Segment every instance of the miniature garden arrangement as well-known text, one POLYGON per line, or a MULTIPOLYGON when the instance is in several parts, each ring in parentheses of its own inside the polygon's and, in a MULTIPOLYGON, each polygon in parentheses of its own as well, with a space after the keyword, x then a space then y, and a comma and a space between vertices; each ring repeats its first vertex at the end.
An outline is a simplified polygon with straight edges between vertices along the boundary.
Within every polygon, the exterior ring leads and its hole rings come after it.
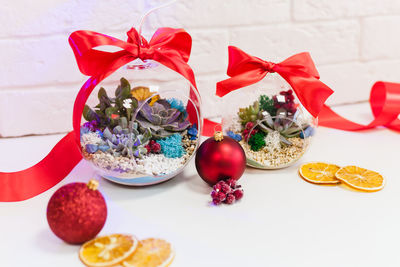
POLYGON ((240 108, 237 113, 224 128, 225 128, 227 135, 239 142, 243 148, 246 154, 247 165, 258 168, 267 169, 272 169, 285 167, 290 165, 299 159, 305 152, 310 142, 310 138, 314 135, 315 127, 313 118, 304 112, 299 104, 295 103, 295 98, 292 88, 271 97, 263 94, 256 99, 253 104, 247 107, 240 108))
POLYGON ((80 139, 83 156, 104 174, 120 178, 131 178, 147 176, 160 176, 172 174, 186 164, 193 154, 197 146, 198 140, 198 132, 197 125, 190 122, 186 108, 182 100, 175 98, 162 98, 160 94, 151 91, 149 87, 139 86, 132 88, 128 80, 122 77, 113 97, 108 96, 106 91, 102 86, 98 92, 99 103, 93 109, 85 105, 83 116, 87 122, 81 126, 80 139))

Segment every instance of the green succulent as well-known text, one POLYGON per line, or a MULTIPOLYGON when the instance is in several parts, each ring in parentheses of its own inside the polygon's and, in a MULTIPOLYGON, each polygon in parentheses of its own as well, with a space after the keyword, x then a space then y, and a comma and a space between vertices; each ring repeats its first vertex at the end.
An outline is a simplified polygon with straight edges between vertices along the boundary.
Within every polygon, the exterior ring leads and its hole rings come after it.
POLYGON ((257 120, 258 128, 266 134, 271 133, 276 131, 280 133, 280 139, 281 143, 288 145, 293 145, 288 139, 294 137, 299 137, 302 129, 306 129, 307 125, 299 125, 295 123, 293 118, 287 117, 284 115, 279 115, 274 118, 267 112, 263 110, 262 115, 262 119, 257 120))
POLYGON ((260 95, 259 99, 260 109, 263 111, 267 111, 271 116, 275 116, 276 114, 277 109, 275 108, 275 104, 273 99, 265 95, 260 95))
POLYGON ((182 132, 190 126, 190 122, 186 118, 184 113, 175 108, 172 108, 170 103, 165 100, 159 100, 151 106, 147 103, 144 103, 138 114, 136 119, 141 127, 150 129, 152 134, 153 138, 158 139, 164 138, 172 135, 178 132, 182 132))
POLYGON ((120 78, 120 84, 117 88, 115 92, 115 97, 108 97, 106 90, 102 87, 100 88, 98 94, 99 104, 94 107, 94 110, 87 105, 85 105, 83 112, 83 116, 87 121, 91 121, 96 120, 100 128, 103 129, 106 127, 110 127, 113 128, 119 124, 121 118, 125 118, 125 120, 130 121, 133 113, 138 107, 138 103, 136 99, 132 97, 130 93, 131 87, 129 83, 125 78, 120 78))
POLYGON ((265 142, 265 138, 266 134, 263 132, 257 132, 257 133, 250 137, 249 141, 248 142, 251 148, 251 150, 256 151, 258 151, 267 144, 265 142))
POLYGON ((257 102, 256 100, 253 104, 245 108, 240 108, 238 114, 240 121, 244 126, 247 122, 254 122, 258 120, 260 116, 260 108, 258 100, 257 102))
MULTIPOLYGON (((129 122, 129 125, 126 129, 119 125, 113 128, 112 132, 108 127, 104 130, 103 135, 106 143, 111 149, 107 151, 115 156, 137 157, 140 158, 148 152, 145 146, 151 138, 151 133, 149 129, 145 129, 142 133, 139 133, 138 124, 133 122, 129 122)), ((125 126, 125 122, 121 123, 125 126)))

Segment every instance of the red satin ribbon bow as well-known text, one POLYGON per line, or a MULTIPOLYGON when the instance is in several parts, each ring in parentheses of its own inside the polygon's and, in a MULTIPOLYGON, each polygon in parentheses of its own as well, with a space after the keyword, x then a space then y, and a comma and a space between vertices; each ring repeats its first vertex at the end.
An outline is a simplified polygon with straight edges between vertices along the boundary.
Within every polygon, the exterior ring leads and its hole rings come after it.
MULTIPOLYGON (((77 31, 71 34, 69 41, 74 53, 80 70, 83 74, 91 76, 79 91, 74 104, 73 121, 74 131, 67 134, 42 161, 32 167, 22 171, 10 173, 0 173, 0 202, 20 201, 31 198, 51 188, 67 176, 82 158, 80 151, 80 126, 83 109, 88 97, 96 85, 122 66, 138 58, 143 60, 152 59, 185 77, 193 86, 197 90, 193 71, 187 63, 189 58, 192 44, 190 35, 182 29, 159 28, 148 43, 133 27, 128 33, 128 38, 127 42, 99 33, 88 31, 77 31), (105 45, 117 46, 123 50, 115 52, 107 52, 94 49, 105 45)), ((194 106, 189 102, 187 107, 189 118, 196 118, 194 106)), ((199 109, 199 104, 196 97, 192 97, 197 93, 190 88, 190 97, 199 109)))
MULTIPOLYGON (((78 144, 79 142, 79 132, 82 114, 84 106, 90 94, 97 84, 121 67, 130 62, 139 58, 143 60, 151 59, 158 62, 185 77, 194 87, 197 90, 193 71, 187 63, 190 56, 192 42, 191 37, 187 32, 182 29, 164 28, 159 28, 148 43, 140 34, 133 28, 127 33, 128 37, 127 42, 99 33, 88 31, 76 31, 70 35, 69 42, 74 52, 80 71, 85 75, 92 76, 84 85, 81 89, 76 99, 74 107, 73 124, 78 144), (116 52, 107 52, 97 50, 94 48, 106 45, 120 47, 123 50, 116 52)), ((189 118, 195 118, 195 110, 189 101, 188 108, 189 118)), ((190 96, 199 110, 200 104, 196 101, 195 92, 190 88, 190 96)))
POLYGON ((229 64, 227 74, 232 77, 217 83, 217 87, 216 94, 221 97, 232 91, 255 83, 261 80, 270 72, 276 72, 288 82, 295 92, 299 100, 308 111, 315 117, 317 117, 326 100, 333 92, 330 88, 319 80, 319 75, 309 53, 302 53, 292 56, 280 63, 275 64, 250 55, 235 47, 229 46, 229 64))

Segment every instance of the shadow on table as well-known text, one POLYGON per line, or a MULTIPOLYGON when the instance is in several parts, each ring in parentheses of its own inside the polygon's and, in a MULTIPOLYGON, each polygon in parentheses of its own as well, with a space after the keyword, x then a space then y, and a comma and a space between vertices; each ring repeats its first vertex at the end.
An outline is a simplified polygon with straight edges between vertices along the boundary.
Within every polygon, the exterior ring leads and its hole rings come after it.
POLYGON ((50 228, 40 230, 35 237, 34 243, 37 248, 46 252, 54 254, 73 254, 75 255, 79 249, 80 245, 66 245, 67 243, 58 238, 51 232, 50 228))
POLYGON ((189 188, 192 192, 203 194, 208 194, 210 191, 210 187, 204 182, 201 179, 197 174, 189 175, 184 171, 171 179, 162 183, 153 185, 143 186, 139 186, 141 187, 123 185, 114 183, 105 179, 101 179, 101 190, 106 196, 115 200, 132 200, 137 199, 148 198, 165 192, 183 184, 189 188))

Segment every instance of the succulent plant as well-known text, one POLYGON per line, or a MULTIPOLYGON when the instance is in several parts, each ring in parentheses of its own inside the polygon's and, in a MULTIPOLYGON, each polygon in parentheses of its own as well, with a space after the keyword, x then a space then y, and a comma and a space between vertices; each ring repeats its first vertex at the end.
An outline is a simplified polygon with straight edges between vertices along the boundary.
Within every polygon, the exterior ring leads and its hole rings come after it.
POLYGON ((245 108, 240 108, 238 114, 240 121, 243 125, 245 125, 249 122, 253 122, 257 121, 258 118, 259 120, 260 108, 258 100, 257 102, 256 100, 253 104, 245 108))
POLYGON ((176 109, 171 107, 169 103, 165 100, 159 100, 152 105, 154 106, 150 106, 149 103, 144 103, 139 112, 136 118, 137 121, 142 128, 146 128, 150 129, 152 134, 153 138, 158 139, 170 136, 176 132, 182 132, 190 126, 190 122, 185 119, 183 113, 176 109))
POLYGON ((171 109, 172 108, 178 109, 182 114, 183 112, 185 119, 187 115, 187 114, 186 110, 182 101, 183 100, 181 100, 174 98, 169 98, 171 99, 167 99, 167 102, 171 105, 171 109))
POLYGON ((103 129, 106 127, 113 127, 117 126, 120 118, 125 117, 128 122, 131 118, 132 114, 136 109, 138 105, 138 101, 134 98, 131 97, 131 87, 129 83, 125 78, 120 78, 120 84, 116 89, 114 99, 108 96, 106 91, 102 86, 99 90, 98 94, 99 104, 94 107, 94 110, 87 105, 85 105, 83 112, 83 117, 88 121, 96 121, 99 128, 103 129))
POLYGON ((280 132, 280 139, 281 143, 288 145, 293 145, 287 138, 295 137, 299 137, 303 129, 305 129, 308 125, 299 125, 295 123, 293 117, 287 117, 282 111, 280 114, 278 109, 278 114, 274 119, 268 112, 264 111, 261 113, 263 118, 257 121, 258 125, 256 126, 265 133, 280 132))
POLYGON ((147 154, 147 150, 145 146, 151 138, 151 133, 149 129, 144 129, 143 133, 139 133, 138 124, 133 122, 129 122, 129 128, 123 128, 119 125, 113 128, 112 132, 108 127, 104 130, 103 134, 106 144, 111 148, 110 151, 114 156, 120 156, 137 157, 141 158, 143 155, 147 154))

